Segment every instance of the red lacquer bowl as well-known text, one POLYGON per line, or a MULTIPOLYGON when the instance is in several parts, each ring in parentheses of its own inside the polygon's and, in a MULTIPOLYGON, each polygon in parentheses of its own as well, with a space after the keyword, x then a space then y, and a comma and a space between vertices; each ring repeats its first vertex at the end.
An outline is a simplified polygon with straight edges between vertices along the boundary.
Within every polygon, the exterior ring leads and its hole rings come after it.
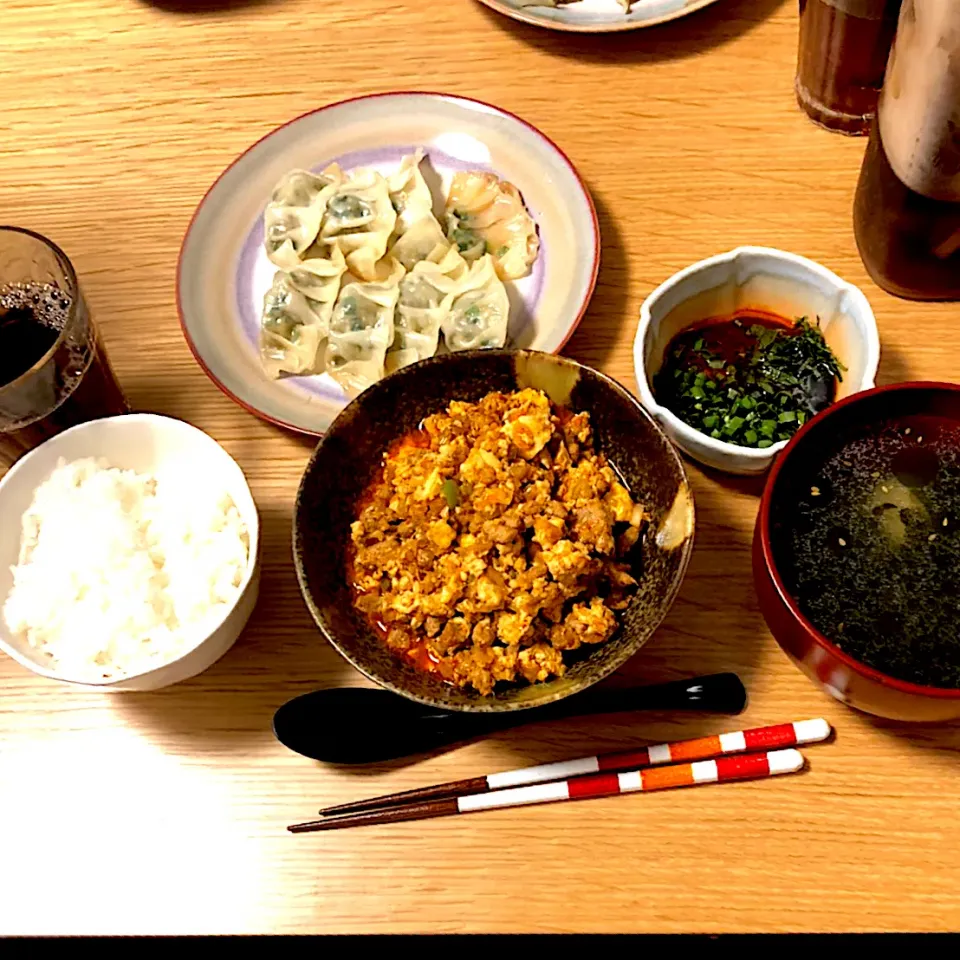
POLYGON ((772 523, 773 507, 783 497, 795 497, 799 473, 809 476, 809 465, 831 453, 831 438, 848 429, 860 429, 892 419, 920 415, 942 416, 960 422, 960 386, 946 383, 916 382, 891 385, 863 392, 841 400, 801 428, 775 462, 767 480, 758 515, 753 544, 754 579, 763 615, 774 637, 786 653, 815 684, 840 701, 868 713, 897 720, 929 722, 960 718, 960 691, 918 685, 896 679, 859 662, 834 645, 805 618, 777 570, 772 539, 777 535, 772 523))

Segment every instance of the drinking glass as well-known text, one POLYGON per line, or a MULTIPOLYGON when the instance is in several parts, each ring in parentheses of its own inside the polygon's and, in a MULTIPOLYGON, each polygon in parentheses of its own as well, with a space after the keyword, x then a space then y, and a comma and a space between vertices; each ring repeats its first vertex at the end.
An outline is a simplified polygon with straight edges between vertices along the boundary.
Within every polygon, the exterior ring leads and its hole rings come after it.
POLYGON ((63 251, 55 244, 31 230, 0 225, 0 358, 0 470, 8 467, 24 453, 66 428, 90 420, 129 412, 129 408, 111 368, 81 292, 75 270, 63 251))
POLYGON ((876 111, 878 96, 883 83, 887 60, 895 33, 901 0, 800 0, 800 24, 798 63, 795 87, 798 102, 811 119, 830 130, 857 135, 867 134, 876 111))

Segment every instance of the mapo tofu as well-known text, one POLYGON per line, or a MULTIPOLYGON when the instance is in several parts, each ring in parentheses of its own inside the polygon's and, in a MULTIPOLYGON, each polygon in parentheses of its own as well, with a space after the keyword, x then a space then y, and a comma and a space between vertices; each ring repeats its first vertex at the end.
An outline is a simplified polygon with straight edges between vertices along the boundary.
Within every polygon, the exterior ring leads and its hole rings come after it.
POLYGON ((627 559, 645 524, 645 515, 593 442, 589 415, 553 406, 541 391, 528 388, 512 394, 490 393, 477 403, 453 401, 445 412, 428 417, 419 430, 404 438, 385 455, 382 472, 367 490, 352 528, 351 574, 357 607, 381 633, 389 649, 453 684, 490 695, 498 682, 541 682, 565 672, 564 654, 609 640, 617 626, 616 611, 624 609, 637 585, 627 559))

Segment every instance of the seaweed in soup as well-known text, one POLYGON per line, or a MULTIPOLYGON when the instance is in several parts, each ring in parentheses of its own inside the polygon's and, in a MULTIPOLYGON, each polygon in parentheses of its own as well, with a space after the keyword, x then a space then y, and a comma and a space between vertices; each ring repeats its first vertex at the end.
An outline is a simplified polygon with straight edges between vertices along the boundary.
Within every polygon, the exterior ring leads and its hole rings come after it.
POLYGON ((960 689, 960 427, 954 421, 932 416, 912 416, 839 441, 833 453, 795 484, 793 495, 780 497, 774 507, 777 565, 802 612, 820 632, 850 656, 890 676, 926 686, 960 689))

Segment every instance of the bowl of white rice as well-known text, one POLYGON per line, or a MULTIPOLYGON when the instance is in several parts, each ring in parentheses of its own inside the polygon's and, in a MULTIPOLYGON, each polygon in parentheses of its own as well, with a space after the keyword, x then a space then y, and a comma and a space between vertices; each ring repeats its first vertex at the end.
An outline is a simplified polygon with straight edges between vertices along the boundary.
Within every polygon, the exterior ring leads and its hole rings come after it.
POLYGON ((254 610, 259 586, 259 522, 255 504, 240 466, 212 438, 185 422, 157 415, 134 414, 87 422, 55 436, 19 460, 0 482, 0 648, 27 668, 45 677, 93 688, 113 690, 154 690, 187 679, 208 668, 234 644, 254 610))

